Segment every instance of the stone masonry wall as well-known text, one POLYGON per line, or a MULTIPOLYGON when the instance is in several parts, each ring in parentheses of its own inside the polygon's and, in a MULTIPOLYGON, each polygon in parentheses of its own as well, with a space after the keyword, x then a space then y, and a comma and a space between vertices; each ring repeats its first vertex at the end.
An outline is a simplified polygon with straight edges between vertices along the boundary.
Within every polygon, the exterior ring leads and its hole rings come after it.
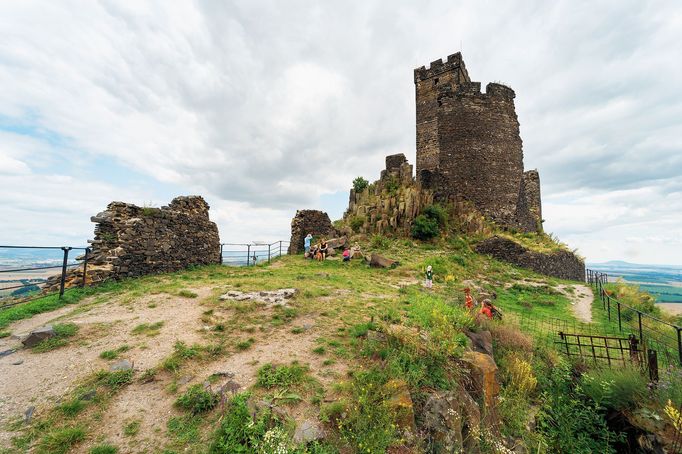
POLYGON ((299 254, 304 252, 304 238, 310 232, 314 237, 328 239, 338 236, 336 230, 333 226, 327 213, 316 210, 297 210, 296 214, 291 223, 291 236, 288 254, 299 254))
POLYGON ((446 206, 461 198, 471 202, 488 218, 504 227, 529 231, 541 230, 539 178, 537 174, 524 176, 522 141, 514 102, 515 92, 503 84, 490 83, 482 94, 479 82, 471 82, 460 52, 448 57, 446 62, 439 60, 432 62, 429 68, 422 67, 414 70, 416 100, 417 168, 417 180, 423 188, 433 189, 436 202, 446 206))
MULTIPOLYGON (((106 210, 92 217, 91 221, 95 223, 95 239, 90 241, 92 251, 88 258, 86 285, 110 279, 114 279, 181 270, 191 265, 220 264, 220 241, 217 225, 209 220, 209 206, 201 196, 176 197, 167 207, 157 208, 145 208, 121 202, 113 202, 108 205, 106 210)), ((67 287, 82 284, 83 265, 70 271, 67 278, 67 287)), ((49 280, 46 287, 49 292, 58 280, 58 276, 49 280)))
POLYGON ((569 280, 584 281, 585 277, 585 263, 572 252, 562 250, 546 254, 530 250, 511 240, 497 236, 494 236, 483 241, 476 246, 476 252, 490 255, 499 260, 507 262, 520 267, 530 269, 540 274, 569 280))
POLYGON ((406 236, 410 234, 413 221, 423 208, 433 202, 433 196, 431 191, 422 189, 413 176, 413 168, 402 153, 386 157, 386 169, 381 172, 380 179, 358 194, 352 188, 350 194, 349 207, 344 216, 345 224, 350 225, 354 219, 362 219, 362 224, 356 233, 377 234, 394 234, 406 236))

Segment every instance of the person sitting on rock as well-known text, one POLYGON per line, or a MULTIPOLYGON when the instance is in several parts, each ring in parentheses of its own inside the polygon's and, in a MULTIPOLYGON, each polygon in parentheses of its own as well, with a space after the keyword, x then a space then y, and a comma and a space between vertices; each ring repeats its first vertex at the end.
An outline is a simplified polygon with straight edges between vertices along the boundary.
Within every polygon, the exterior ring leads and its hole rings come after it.
POLYGON ((326 259, 328 251, 328 246, 326 240, 322 240, 321 244, 320 245, 319 251, 322 257, 321 259, 322 261, 326 259))
POLYGON ((309 251, 306 255, 306 258, 313 259, 317 258, 316 257, 317 251, 317 246, 315 245, 311 247, 309 251))
POLYGON ((347 247, 345 247, 342 255, 343 257, 343 262, 348 262, 351 260, 351 256, 350 249, 347 247))
POLYGON ((480 312, 480 313, 489 319, 492 320, 493 316, 493 307, 491 302, 487 299, 486 299, 482 301, 482 306, 480 312))

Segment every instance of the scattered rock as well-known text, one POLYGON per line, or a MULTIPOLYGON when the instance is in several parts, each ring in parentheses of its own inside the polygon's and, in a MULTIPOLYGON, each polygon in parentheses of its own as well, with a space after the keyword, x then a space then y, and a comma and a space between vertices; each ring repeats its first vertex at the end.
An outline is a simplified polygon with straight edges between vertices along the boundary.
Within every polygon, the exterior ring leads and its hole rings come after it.
POLYGON ((96 390, 91 390, 83 394, 79 397, 80 400, 87 401, 91 401, 97 395, 96 390))
POLYGON ((20 360, 17 360, 11 363, 11 365, 20 365, 24 363, 24 360, 18 359, 20 360))
POLYGON ((133 369, 133 365, 127 360, 124 359, 112 365, 109 370, 112 371, 124 371, 133 369))
POLYGON ((227 391, 228 391, 233 394, 237 393, 241 388, 242 386, 238 383, 232 380, 228 380, 222 387, 221 390, 223 393, 227 391))
POLYGON ((493 351, 492 338, 491 332, 486 330, 486 331, 475 332, 465 331, 466 336, 471 340, 472 344, 472 350, 476 352, 484 353, 491 356, 493 355, 493 351))
POLYGON ((293 439, 294 443, 301 444, 308 443, 314 441, 324 438, 324 432, 320 425, 317 421, 311 420, 305 420, 297 425, 293 439))
POLYGON ((25 417, 24 420, 27 424, 31 422, 35 411, 35 406, 31 406, 29 407, 28 407, 24 414, 25 417))
POLYGON ((289 288, 272 291, 241 292, 232 290, 219 297, 222 301, 251 301, 265 303, 268 307, 281 306, 286 306, 289 299, 293 298, 297 289, 289 288))
POLYGON ((187 375, 182 377, 178 380, 178 384, 180 385, 184 385, 188 383, 193 379, 196 377, 193 375, 187 375))
POLYGON ((8 356, 9 355, 16 352, 16 349, 7 349, 9 350, 0 351, 0 357, 8 356))
POLYGON ((369 263, 371 267, 388 268, 394 268, 398 266, 399 262, 382 256, 376 253, 372 253, 369 263))
POLYGON ((21 343, 26 347, 31 348, 35 346, 44 340, 57 336, 55 332, 51 325, 47 325, 31 332, 21 343))

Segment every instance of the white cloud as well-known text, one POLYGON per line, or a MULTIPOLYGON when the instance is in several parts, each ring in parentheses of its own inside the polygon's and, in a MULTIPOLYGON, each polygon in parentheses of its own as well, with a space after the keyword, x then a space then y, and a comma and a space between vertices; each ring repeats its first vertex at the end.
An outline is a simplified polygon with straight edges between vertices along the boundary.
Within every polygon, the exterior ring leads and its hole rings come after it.
MULTIPOLYGON (((63 204, 62 196, 72 200, 71 215, 85 220, 110 199, 144 200, 158 195, 153 190, 102 180, 87 163, 114 162, 174 188, 207 196, 224 237, 246 239, 285 235, 295 208, 319 207, 321 195, 346 190, 357 174, 376 179, 386 154, 404 152, 414 163, 414 96, 412 69, 462 48, 471 77, 484 83, 500 79, 515 88, 527 167, 540 169, 548 228, 566 239, 574 239, 588 257, 618 258, 619 245, 656 230, 655 238, 666 238, 664 225, 680 221, 682 177, 682 93, 678 81, 682 64, 675 52, 682 37, 682 9, 676 0, 643 4, 633 1, 484 2, 454 5, 443 0, 420 5, 408 1, 327 3, 259 1, 250 2, 176 1, 172 2, 5 2, 0 8, 0 100, 0 166, 2 234, 17 239, 28 223, 38 232, 37 223, 18 213, 63 204), (57 174, 82 180, 88 192, 55 190, 57 174)), ((682 248, 652 242, 652 253, 671 260, 668 249, 681 253, 682 248)), ((53 237, 72 235, 73 224, 55 222, 53 237)))

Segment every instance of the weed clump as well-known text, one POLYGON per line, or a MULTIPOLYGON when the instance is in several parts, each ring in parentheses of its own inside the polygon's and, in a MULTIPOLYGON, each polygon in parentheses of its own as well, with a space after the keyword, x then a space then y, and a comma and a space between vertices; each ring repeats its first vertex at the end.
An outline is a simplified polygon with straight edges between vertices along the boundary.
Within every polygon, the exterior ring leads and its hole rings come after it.
POLYGON ((176 400, 175 404, 179 407, 190 412, 194 415, 206 412, 212 410, 220 400, 218 395, 205 388, 200 383, 192 386, 182 395, 176 400))
POLYGON ((53 350, 63 346, 69 343, 67 339, 74 336, 78 331, 79 327, 73 323, 66 323, 62 324, 54 324, 53 329, 56 336, 43 340, 32 348, 33 352, 41 353, 53 350))
POLYGON ((257 376, 257 385, 264 388, 269 389, 277 387, 288 387, 299 384, 305 379, 308 368, 295 362, 290 365, 275 366, 271 364, 266 364, 259 369, 257 376))
POLYGON ((132 334, 136 335, 140 335, 144 334, 151 337, 158 335, 160 333, 160 329, 163 327, 164 323, 163 321, 159 321, 152 324, 144 323, 138 325, 132 330, 132 334))

